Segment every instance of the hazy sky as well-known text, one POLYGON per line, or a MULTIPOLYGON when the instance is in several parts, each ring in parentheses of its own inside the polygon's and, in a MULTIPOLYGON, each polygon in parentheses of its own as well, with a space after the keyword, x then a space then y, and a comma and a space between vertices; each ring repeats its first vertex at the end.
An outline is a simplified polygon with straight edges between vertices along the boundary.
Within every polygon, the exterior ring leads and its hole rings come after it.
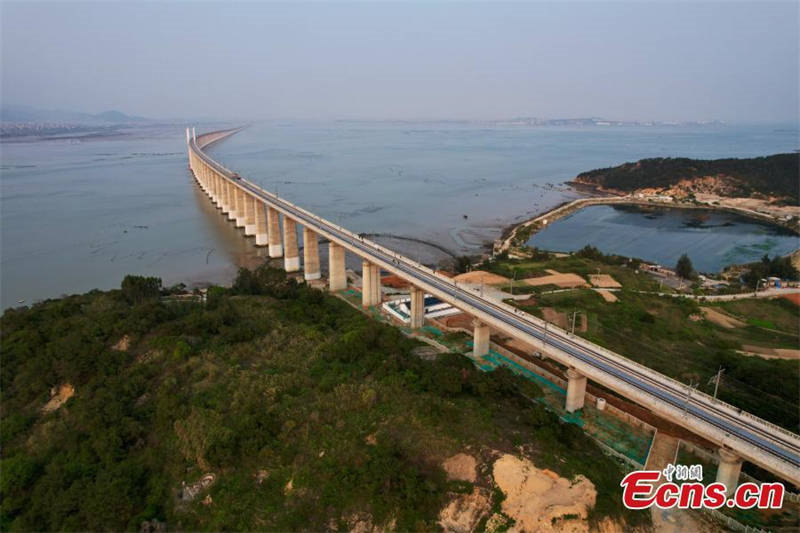
POLYGON ((271 3, 152 3, 2 2, 2 103, 93 112, 114 109, 150 117, 307 118, 497 118, 520 116, 559 117, 600 116, 623 119, 766 121, 798 121, 798 2, 770 3, 629 2, 476 4, 450 3, 289 4, 271 3))

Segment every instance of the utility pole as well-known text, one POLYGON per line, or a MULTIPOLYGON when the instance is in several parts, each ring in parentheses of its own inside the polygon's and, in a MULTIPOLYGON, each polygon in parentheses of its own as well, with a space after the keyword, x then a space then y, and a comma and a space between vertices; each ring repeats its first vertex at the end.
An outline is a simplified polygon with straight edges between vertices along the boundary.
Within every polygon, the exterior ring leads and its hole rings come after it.
POLYGON ((571 334, 573 337, 574 335, 575 326, 576 322, 576 318, 579 312, 579 311, 575 310, 572 314, 571 334))
POLYGON ((714 379, 715 379, 715 386, 714 390, 713 397, 716 401, 719 386, 722 374, 725 370, 725 369, 720 366, 720 367, 714 379))
POLYGON ((545 321, 544 335, 543 342, 543 347, 546 346, 547 342, 547 330, 549 322, 545 321))
POLYGON ((688 410, 688 406, 690 399, 692 391, 697 387, 699 383, 697 384, 693 384, 690 382, 687 388, 687 394, 684 407, 683 413, 685 416, 688 410))

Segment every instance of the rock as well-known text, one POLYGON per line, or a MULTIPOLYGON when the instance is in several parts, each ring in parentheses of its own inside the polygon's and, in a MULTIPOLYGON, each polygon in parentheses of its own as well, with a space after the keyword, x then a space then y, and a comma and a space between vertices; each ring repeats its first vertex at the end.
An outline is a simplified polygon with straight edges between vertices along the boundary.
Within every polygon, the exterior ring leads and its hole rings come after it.
POLYGON ((485 489, 475 487, 471 494, 462 494, 450 501, 442 510, 439 515, 439 523, 444 531, 450 532, 463 533, 474 531, 477 525, 480 521, 490 510, 490 501, 485 489))
POLYGON ((528 460, 506 454, 496 461, 493 468, 493 476, 497 486, 507 496, 502 504, 502 511, 517 522, 508 531, 560 531, 581 532, 588 531, 587 515, 590 508, 594 507, 596 500, 596 491, 594 486, 586 477, 578 475, 573 482, 551 471, 537 468, 528 460))

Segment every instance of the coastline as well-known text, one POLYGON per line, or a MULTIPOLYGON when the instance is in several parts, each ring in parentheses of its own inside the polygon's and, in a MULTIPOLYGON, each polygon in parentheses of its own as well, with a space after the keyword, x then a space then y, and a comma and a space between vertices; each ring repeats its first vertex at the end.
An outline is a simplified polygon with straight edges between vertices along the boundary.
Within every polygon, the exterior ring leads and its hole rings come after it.
MULTIPOLYGON (((727 205, 718 205, 707 203, 692 203, 657 200, 653 198, 626 195, 624 196, 601 196, 581 198, 562 203, 555 207, 520 223, 511 226, 504 231, 500 238, 493 241, 492 250, 492 256, 511 250, 512 244, 522 232, 526 242, 534 234, 548 225, 580 209, 595 205, 627 205, 663 208, 692 209, 729 212, 762 222, 774 225, 790 231, 795 235, 800 236, 800 229, 781 220, 776 220, 773 216, 745 208, 727 205)), ((787 255, 795 256, 800 252, 799 248, 787 255)))

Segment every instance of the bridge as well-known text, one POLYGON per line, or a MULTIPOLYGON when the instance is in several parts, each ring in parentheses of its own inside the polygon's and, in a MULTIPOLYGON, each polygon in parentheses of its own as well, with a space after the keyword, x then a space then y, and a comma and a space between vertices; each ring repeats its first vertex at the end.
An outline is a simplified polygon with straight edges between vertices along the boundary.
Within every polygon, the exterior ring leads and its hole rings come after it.
POLYGON ((253 238, 257 246, 267 246, 270 258, 282 258, 286 272, 302 272, 306 280, 320 280, 319 236, 328 241, 328 287, 332 292, 346 289, 345 253, 353 253, 362 260, 362 306, 369 307, 381 304, 381 271, 387 271, 410 283, 411 328, 424 326, 424 294, 430 294, 472 316, 474 329, 473 348, 475 357, 489 353, 490 333, 493 329, 519 340, 567 367, 566 411, 572 412, 583 407, 587 379, 604 386, 717 445, 720 459, 717 477, 731 491, 737 486, 742 463, 745 459, 800 487, 800 436, 705 394, 686 385, 504 303, 491 301, 457 286, 455 281, 429 268, 320 217, 256 185, 221 165, 206 154, 203 149, 241 129, 217 131, 198 136, 194 130, 187 130, 189 165, 199 185, 221 212, 253 238), (298 248, 298 226, 302 227, 303 257, 301 264, 298 248))

